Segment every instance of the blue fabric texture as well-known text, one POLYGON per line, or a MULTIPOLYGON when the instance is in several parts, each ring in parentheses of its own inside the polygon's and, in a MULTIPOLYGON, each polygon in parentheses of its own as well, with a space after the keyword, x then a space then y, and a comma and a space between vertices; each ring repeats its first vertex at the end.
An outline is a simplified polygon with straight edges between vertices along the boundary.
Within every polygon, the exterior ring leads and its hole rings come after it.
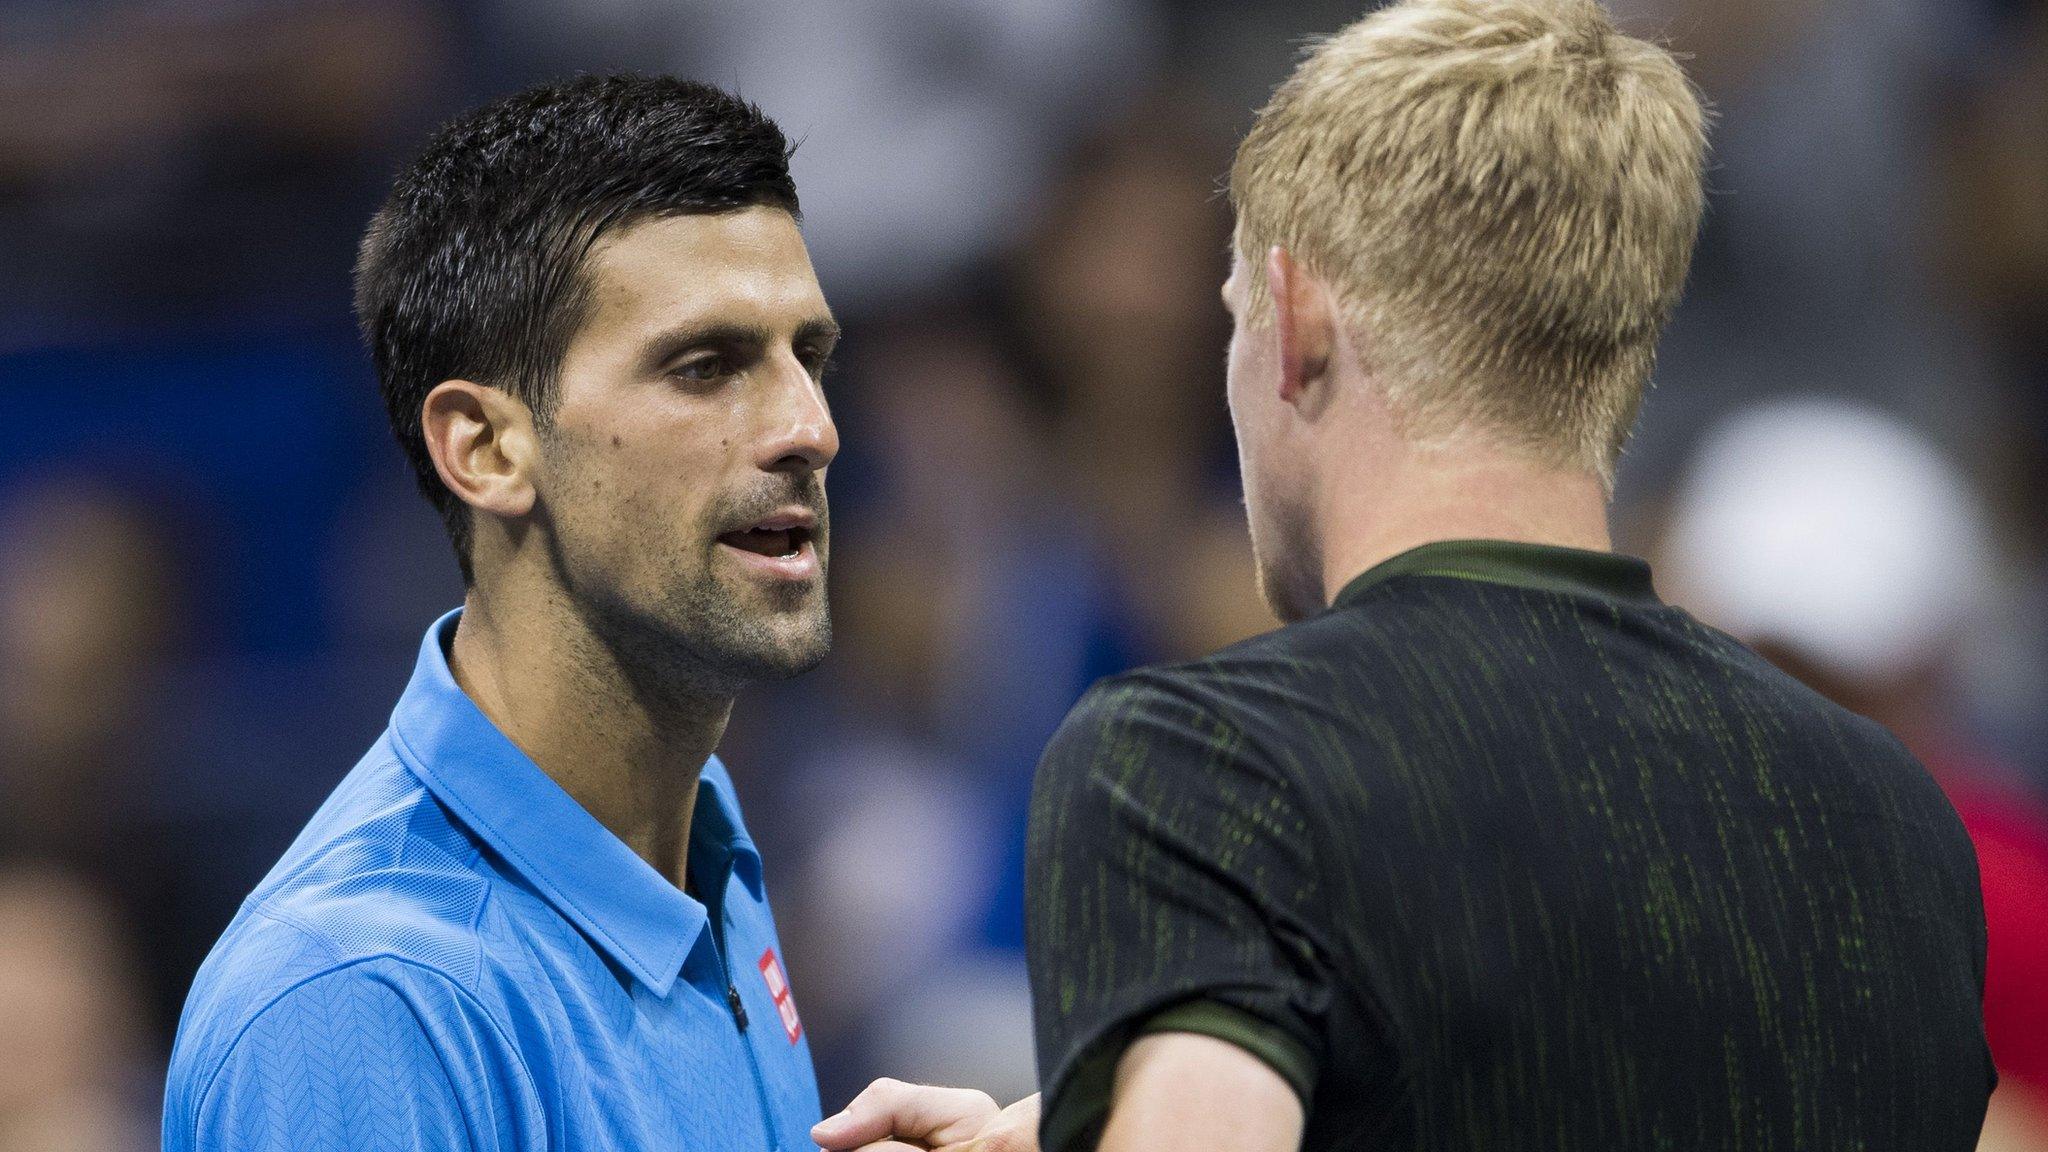
POLYGON ((169 1070, 163 1136, 165 1152, 325 1152, 329 1150, 812 1149, 807 1130, 820 1118, 817 1087, 763 887, 759 856, 746 832, 728 773, 714 756, 703 768, 688 853, 693 890, 717 896, 709 907, 676 888, 595 820, 488 721, 453 680, 444 653, 460 611, 434 624, 390 727, 340 785, 244 905, 199 972, 185 1008, 169 1070))

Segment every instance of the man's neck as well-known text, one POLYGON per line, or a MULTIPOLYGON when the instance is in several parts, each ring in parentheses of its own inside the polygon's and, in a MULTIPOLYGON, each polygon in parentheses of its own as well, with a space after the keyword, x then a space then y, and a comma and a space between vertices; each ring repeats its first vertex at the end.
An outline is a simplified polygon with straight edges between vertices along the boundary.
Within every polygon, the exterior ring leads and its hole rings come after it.
POLYGON ((552 596, 482 595, 472 588, 448 658, 456 681, 494 724, 589 813, 680 889, 686 882, 689 837, 700 771, 721 739, 732 706, 732 698, 667 694, 655 701, 639 690, 616 656, 569 606, 552 596))
POLYGON ((1373 475, 1329 476, 1321 516, 1326 600, 1379 563, 1422 545, 1446 540, 1489 539, 1605 551, 1611 550, 1606 491, 1597 476, 1546 468, 1517 454, 1487 447, 1462 445, 1435 449, 1410 449, 1372 463, 1373 475))

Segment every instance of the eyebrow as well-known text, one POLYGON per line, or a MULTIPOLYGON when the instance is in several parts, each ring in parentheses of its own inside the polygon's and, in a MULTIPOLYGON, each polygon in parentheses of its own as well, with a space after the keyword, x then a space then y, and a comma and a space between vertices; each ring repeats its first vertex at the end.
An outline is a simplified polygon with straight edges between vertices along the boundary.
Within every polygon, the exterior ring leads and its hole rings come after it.
MULTIPOLYGON (((765 325, 721 321, 675 328, 652 338, 648 343, 644 358, 649 367, 661 367, 689 350, 711 347, 739 348, 744 347, 761 348, 773 343, 776 333, 765 325)), ((799 323, 792 336, 792 343, 836 343, 841 335, 841 327, 829 317, 817 317, 799 323)))
POLYGON ((794 334, 793 343, 810 343, 836 344, 842 336, 842 329, 837 322, 828 317, 822 317, 809 320, 799 325, 794 334))

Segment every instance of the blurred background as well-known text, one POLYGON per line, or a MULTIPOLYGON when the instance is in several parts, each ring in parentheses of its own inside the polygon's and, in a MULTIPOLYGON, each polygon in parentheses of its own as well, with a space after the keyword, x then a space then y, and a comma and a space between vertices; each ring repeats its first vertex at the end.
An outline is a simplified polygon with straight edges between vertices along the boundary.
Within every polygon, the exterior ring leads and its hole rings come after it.
MULTIPOLYGON (((1335 30, 1372 6, 1350 0, 0 0, 0 1151, 152 1147, 162 1064, 190 975, 239 902, 386 722, 426 625, 462 591, 447 545, 393 444, 346 306, 353 246, 394 171, 452 111, 578 70, 664 69, 739 89, 802 141, 794 163, 820 277, 849 334, 831 390, 846 449, 833 474, 838 651, 819 673, 742 699, 725 751, 765 855, 828 1110, 880 1073, 979 1086, 1006 1100, 1033 1088, 1021 945, 1022 832, 1029 774, 1043 740, 1090 680, 1138 663, 1193 655, 1272 626, 1254 594, 1222 389, 1227 208, 1217 192, 1235 140, 1308 34, 1335 30)), ((1680 48, 1719 110, 1709 221, 1620 489, 1622 545, 1656 560, 1661 590, 1905 737, 1949 788, 1979 845, 1991 922, 1991 1030, 2010 1100, 2048 1091, 2048 120, 2048 6, 2034 0, 1620 0, 1625 24, 1680 48)))

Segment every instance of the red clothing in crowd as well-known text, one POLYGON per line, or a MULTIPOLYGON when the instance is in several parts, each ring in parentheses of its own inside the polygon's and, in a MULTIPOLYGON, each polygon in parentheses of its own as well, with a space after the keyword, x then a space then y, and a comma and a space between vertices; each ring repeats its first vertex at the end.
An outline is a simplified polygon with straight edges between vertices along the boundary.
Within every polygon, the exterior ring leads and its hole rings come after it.
POLYGON ((1919 750, 1957 809, 1978 853, 1987 928, 1987 967, 1984 1009, 1987 1037, 2003 1083, 2014 1083, 2048 1096, 2048 808, 2015 786, 1996 783, 2011 775, 1977 757, 1951 749, 1919 750))

